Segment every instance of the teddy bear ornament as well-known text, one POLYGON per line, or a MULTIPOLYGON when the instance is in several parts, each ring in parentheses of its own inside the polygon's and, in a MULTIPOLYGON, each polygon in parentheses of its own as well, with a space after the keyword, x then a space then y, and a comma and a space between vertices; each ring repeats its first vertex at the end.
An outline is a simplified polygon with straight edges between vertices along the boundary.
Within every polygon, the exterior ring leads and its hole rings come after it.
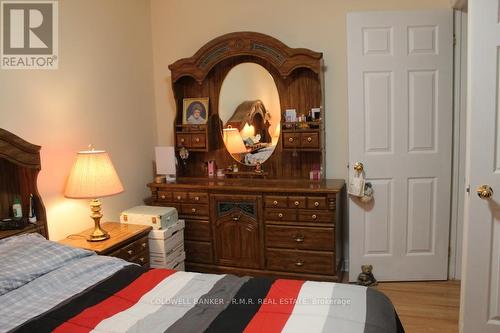
POLYGON ((358 276, 358 278, 356 284, 369 287, 372 286, 376 286, 378 283, 374 276, 373 272, 372 274, 373 266, 371 265, 362 265, 361 267, 361 271, 362 271, 358 276))

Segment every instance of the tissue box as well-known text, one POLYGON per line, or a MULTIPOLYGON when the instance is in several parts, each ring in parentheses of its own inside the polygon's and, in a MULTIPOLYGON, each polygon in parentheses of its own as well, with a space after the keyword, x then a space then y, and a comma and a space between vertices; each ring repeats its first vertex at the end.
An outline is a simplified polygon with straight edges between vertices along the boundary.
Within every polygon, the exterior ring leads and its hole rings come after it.
POLYGON ((152 226, 154 230, 159 230, 164 229, 171 225, 175 224, 178 220, 178 213, 176 208, 170 207, 146 206, 137 206, 126 210, 121 213, 120 220, 122 223, 126 223, 144 225, 152 226))

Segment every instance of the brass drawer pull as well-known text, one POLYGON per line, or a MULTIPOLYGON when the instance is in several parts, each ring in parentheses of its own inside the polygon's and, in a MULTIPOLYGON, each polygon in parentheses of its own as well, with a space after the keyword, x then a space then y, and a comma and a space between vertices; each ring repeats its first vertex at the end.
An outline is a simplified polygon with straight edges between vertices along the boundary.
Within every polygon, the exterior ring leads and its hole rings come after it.
POLYGON ((278 216, 279 218, 283 218, 284 214, 283 216, 283 213, 279 213, 278 216))
POLYGON ((177 196, 177 200, 181 200, 181 196, 177 196))
POLYGON ((184 137, 183 139, 182 137, 180 140, 181 143, 184 143, 185 141, 184 137))
POLYGON ((295 264, 297 267, 301 267, 305 264, 304 263, 303 261, 299 259, 295 264))
POLYGON ((308 137, 307 140, 307 142, 310 142, 308 143, 312 142, 312 137, 308 137))
POLYGON ((196 208, 192 208, 191 211, 194 213, 196 213, 196 208))
POLYGON ((314 206, 317 207, 321 204, 317 201, 315 203, 314 201, 314 206))
POLYGON ((239 222, 240 218, 239 216, 234 216, 236 217, 232 217, 233 221, 237 222, 238 220, 239 222))
POLYGON ((148 243, 143 243, 140 245, 144 248, 146 248, 147 244, 148 243))
POLYGON ((146 262, 145 261, 145 258, 141 257, 140 259, 139 257, 139 261, 142 263, 146 262))
POLYGON ((127 253, 131 256, 133 254, 133 250, 128 250, 127 253))
POLYGON ((299 206, 300 202, 299 201, 295 201, 294 204, 295 206, 299 206))
POLYGON ((287 140, 291 143, 295 140, 293 139, 295 138, 291 137, 287 140))
POLYGON ((165 200, 164 199, 167 197, 165 195, 161 195, 161 199, 165 200))
POLYGON ((199 196, 195 196, 194 200, 197 201, 199 201, 200 197, 199 199, 199 196))
POLYGON ((276 200, 274 200, 273 203, 274 206, 277 206, 278 205, 278 201, 276 200))
POLYGON ((317 218, 317 215, 315 214, 314 214, 310 217, 314 220, 318 219, 317 218))
POLYGON ((200 138, 196 137, 195 140, 196 143, 199 143, 200 142, 200 138))
POLYGON ((298 243, 300 243, 304 241, 305 237, 302 235, 297 235, 294 240, 298 243))

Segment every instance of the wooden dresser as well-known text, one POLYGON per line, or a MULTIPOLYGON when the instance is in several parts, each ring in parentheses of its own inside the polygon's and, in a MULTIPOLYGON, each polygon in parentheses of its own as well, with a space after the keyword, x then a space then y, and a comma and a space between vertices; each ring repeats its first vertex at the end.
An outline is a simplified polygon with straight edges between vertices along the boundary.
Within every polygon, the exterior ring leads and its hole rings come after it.
POLYGON ((305 180, 233 179, 181 178, 174 183, 162 184, 150 183, 153 205, 174 207, 178 209, 180 218, 186 220, 185 241, 187 270, 203 272, 277 276, 302 279, 336 281, 341 281, 342 253, 342 231, 341 197, 344 187, 344 180, 326 180, 313 182, 305 180))

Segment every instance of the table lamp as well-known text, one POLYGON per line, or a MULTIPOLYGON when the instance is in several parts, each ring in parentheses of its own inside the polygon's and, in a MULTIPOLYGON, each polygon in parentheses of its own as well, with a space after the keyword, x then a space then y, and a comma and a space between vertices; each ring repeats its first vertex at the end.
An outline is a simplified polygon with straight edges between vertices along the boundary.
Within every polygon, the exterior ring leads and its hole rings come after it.
POLYGON ((87 240, 91 242, 102 241, 110 238, 109 233, 102 229, 100 225, 100 221, 102 217, 100 198, 117 194, 123 192, 123 187, 109 156, 105 151, 91 149, 87 151, 81 151, 77 153, 77 158, 70 172, 65 189, 65 197, 82 199, 80 198, 92 199, 90 203, 91 213, 91 217, 94 221, 95 225, 94 230, 87 240))
POLYGON ((236 128, 229 127, 224 129, 223 130, 223 137, 225 145, 230 154, 236 154, 245 153, 247 150, 243 142, 243 140, 239 132, 236 128))

